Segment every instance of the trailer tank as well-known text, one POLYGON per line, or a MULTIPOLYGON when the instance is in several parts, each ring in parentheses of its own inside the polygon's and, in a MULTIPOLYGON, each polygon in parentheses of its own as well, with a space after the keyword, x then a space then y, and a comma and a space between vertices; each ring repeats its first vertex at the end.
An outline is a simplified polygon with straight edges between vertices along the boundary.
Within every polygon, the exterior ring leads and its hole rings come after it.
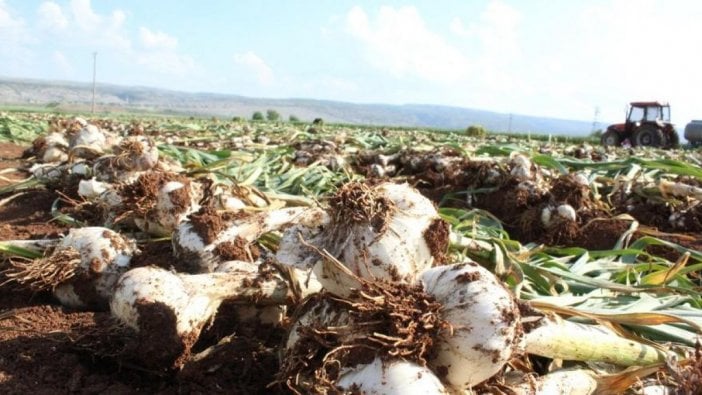
POLYGON ((693 120, 685 126, 684 132, 684 136, 686 140, 691 143, 696 145, 698 144, 702 144, 702 120, 693 120))

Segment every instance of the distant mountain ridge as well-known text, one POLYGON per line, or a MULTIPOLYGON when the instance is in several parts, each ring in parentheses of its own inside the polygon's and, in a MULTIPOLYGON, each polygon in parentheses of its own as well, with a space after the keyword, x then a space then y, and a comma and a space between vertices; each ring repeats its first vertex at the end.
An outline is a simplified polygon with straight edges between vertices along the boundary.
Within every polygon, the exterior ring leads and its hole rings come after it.
MULTIPOLYGON (((256 98, 225 94, 181 92, 156 88, 125 86, 106 84, 97 84, 96 103, 100 110, 126 111, 131 110, 225 117, 238 116, 248 118, 256 111, 277 110, 285 120, 290 115, 309 121, 319 117, 328 122, 371 125, 385 125, 447 129, 463 129, 471 125, 481 125, 491 131, 582 136, 589 134, 593 128, 591 122, 501 113, 475 109, 437 105, 415 104, 396 105, 380 104, 360 104, 336 101, 305 99, 278 99, 256 98)), ((54 104, 84 109, 89 108, 92 98, 92 85, 87 83, 6 78, 0 78, 0 104, 10 105, 47 105, 54 104)))

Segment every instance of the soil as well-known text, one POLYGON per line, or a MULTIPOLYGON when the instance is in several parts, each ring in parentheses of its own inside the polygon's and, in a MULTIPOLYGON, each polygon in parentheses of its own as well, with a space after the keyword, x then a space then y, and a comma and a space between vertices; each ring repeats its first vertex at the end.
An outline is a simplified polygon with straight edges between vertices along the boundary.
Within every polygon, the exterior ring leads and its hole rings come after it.
MULTIPOLYGON (((6 282, 4 274, 0 273, 0 377, 0 394, 54 394, 58 393, 99 394, 264 393, 273 394, 283 392, 276 387, 268 388, 278 370, 277 348, 282 340, 281 331, 238 322, 232 315, 222 314, 205 331, 192 351, 198 353, 213 345, 224 336, 228 336, 226 343, 215 348, 211 355, 176 371, 152 370, 143 363, 138 346, 123 328, 117 327, 109 312, 84 312, 61 307, 48 292, 34 293, 6 282)), ((50 212, 52 204, 59 196, 51 190, 37 189, 22 192, 0 207, 0 240, 55 238, 67 233, 68 227, 52 220, 50 212)), ((177 267, 178 262, 172 255, 170 242, 151 242, 139 246, 141 253, 134 258, 134 265, 141 266, 150 264, 168 268, 177 267)), ((24 148, 10 144, 0 144, 0 170, 20 167, 24 148)), ((23 172, 14 172, 3 176, 17 180, 27 177, 23 172)), ((14 195, 8 193, 0 196, 0 201, 14 195)), ((0 186, 10 184, 0 179, 0 186)))
POLYGON ((203 241, 207 245, 213 243, 222 231, 233 225, 234 220, 246 218, 247 214, 244 211, 235 213, 225 212, 219 212, 214 208, 210 206, 205 206, 195 213, 193 213, 189 216, 190 222, 194 231, 203 241))
POLYGON ((167 183, 172 181, 182 183, 184 187, 173 190, 168 194, 173 207, 171 209, 173 213, 182 213, 189 207, 191 202, 190 193, 190 180, 185 177, 173 173, 157 172, 148 172, 141 175, 135 183, 123 185, 120 189, 119 193, 122 198, 122 208, 123 212, 117 214, 118 217, 128 215, 140 218, 152 217, 156 221, 158 218, 157 210, 158 198, 160 191, 167 183))
POLYGON ((260 257, 261 253, 259 249, 255 244, 249 243, 246 239, 237 236, 231 241, 222 242, 217 245, 213 251, 214 255, 218 257, 223 261, 237 260, 253 262, 260 257))
POLYGON ((424 239, 428 246, 434 260, 435 265, 443 264, 446 260, 446 254, 449 246, 450 228, 449 224, 442 219, 435 219, 430 225, 424 233, 424 239))
MULTIPOLYGON (((221 314, 205 328, 190 354, 199 357, 178 369, 150 368, 144 354, 157 358, 156 344, 140 344, 137 336, 127 328, 117 326, 108 312, 86 312, 72 310, 59 305, 48 292, 32 292, 7 283, 3 272, 6 262, 0 262, 0 393, 14 394, 97 393, 118 394, 243 393, 286 393, 281 387, 271 386, 281 368, 277 356, 284 337, 282 330, 248 322, 240 322, 236 314, 221 314)), ((528 195, 500 170, 488 165, 459 158, 457 154, 443 150, 449 161, 436 161, 437 152, 415 161, 410 152, 393 159, 400 173, 438 203, 446 193, 461 192, 467 189, 494 187, 494 191, 472 203, 493 213, 503 220, 511 235, 523 241, 546 241, 598 250, 610 249, 629 225, 628 221, 579 219, 578 223, 566 223, 550 232, 541 226, 539 216, 544 204, 568 202, 577 208, 590 205, 584 190, 563 177, 558 188, 544 195, 528 195)), ((56 238, 66 233, 69 227, 53 220, 50 212, 53 202, 62 197, 55 191, 44 188, 0 194, 0 240, 56 238)), ((134 266, 154 265, 179 271, 187 262, 175 258, 169 241, 140 243, 140 254, 134 257, 134 266)), ((641 229, 634 235, 634 239, 666 229, 668 213, 660 207, 640 205, 637 210, 627 212, 652 229, 641 229)), ((387 207, 372 204, 368 213, 361 204, 366 196, 361 194, 345 200, 347 222, 360 214, 377 228, 382 228, 387 207)), ((159 187, 168 180, 144 179, 138 190, 131 190, 133 208, 148 212, 159 187)), ((0 170, 21 168, 24 147, 0 143, 0 170)), ((657 233, 653 235, 696 250, 702 250, 702 240, 697 233, 673 234, 657 233)), ((443 224, 435 224, 436 238, 428 240, 439 262, 446 230, 443 224)), ((0 174, 0 188, 27 177, 22 169, 0 174)), ((681 255, 666 246, 647 247, 648 252, 675 260, 681 255)), ((394 299, 399 305, 411 306, 412 299, 403 294, 394 299)), ((408 323, 397 321, 393 330, 405 330, 408 323)), ((429 322, 426 328, 441 328, 441 322, 429 322)), ((376 163, 369 161, 357 164, 358 168, 376 163)), ((455 201, 456 206, 466 206, 467 202, 455 201)), ((224 312, 237 306, 223 305, 224 312)), ((381 314, 376 310, 368 310, 369 314, 381 314)), ((387 306, 376 306, 387 313, 387 306)), ((418 350, 410 350, 422 359, 418 350)))
MULTIPOLYGON (((51 208, 54 201, 59 197, 54 191, 38 190, 19 192, 14 199, 0 208, 0 240, 15 240, 49 238, 57 237, 67 230, 67 227, 54 221, 51 215, 51 208)), ((0 196, 1 200, 13 195, 9 194, 0 196)))
MULTIPOLYGON (((1 170, 10 169, 18 169, 21 165, 21 158, 25 150, 25 148, 16 145, 7 143, 0 143, 0 162, 2 162, 1 170)), ((27 177, 27 173, 22 171, 15 170, 0 174, 0 187, 8 185, 27 177)))

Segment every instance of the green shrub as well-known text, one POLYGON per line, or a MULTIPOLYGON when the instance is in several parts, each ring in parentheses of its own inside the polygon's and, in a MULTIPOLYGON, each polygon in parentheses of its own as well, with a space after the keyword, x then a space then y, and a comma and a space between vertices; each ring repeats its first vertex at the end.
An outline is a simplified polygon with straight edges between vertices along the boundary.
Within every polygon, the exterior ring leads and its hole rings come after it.
POLYGON ((272 109, 268 109, 266 112, 266 119, 269 121, 278 121, 280 118, 280 114, 276 111, 272 109))
POLYGON ((479 125, 471 125, 466 129, 465 134, 470 137, 484 137, 488 134, 486 130, 483 126, 479 125))

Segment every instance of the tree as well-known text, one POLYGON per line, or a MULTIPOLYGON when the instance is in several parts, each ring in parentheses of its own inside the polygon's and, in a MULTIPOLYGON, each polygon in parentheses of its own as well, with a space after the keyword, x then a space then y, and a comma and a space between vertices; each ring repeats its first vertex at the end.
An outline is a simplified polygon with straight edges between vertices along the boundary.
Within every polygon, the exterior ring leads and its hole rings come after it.
POLYGON ((308 133, 318 133, 319 131, 323 131, 323 128, 324 122, 322 118, 315 118, 312 123, 312 127, 311 125, 307 130, 308 133))
POLYGON ((266 119, 269 121, 278 121, 280 118, 280 114, 276 111, 272 109, 268 109, 266 112, 266 119))
POLYGON ((263 115, 260 111, 257 111, 253 113, 252 118, 253 121, 260 121, 264 120, 264 116, 263 115))
POLYGON ((465 133, 467 136, 474 137, 485 137, 487 134, 487 132, 483 126, 479 125, 471 125, 466 129, 465 133))
POLYGON ((290 115, 289 118, 289 122, 294 123, 299 123, 300 121, 300 120, 297 116, 293 115, 290 115))

